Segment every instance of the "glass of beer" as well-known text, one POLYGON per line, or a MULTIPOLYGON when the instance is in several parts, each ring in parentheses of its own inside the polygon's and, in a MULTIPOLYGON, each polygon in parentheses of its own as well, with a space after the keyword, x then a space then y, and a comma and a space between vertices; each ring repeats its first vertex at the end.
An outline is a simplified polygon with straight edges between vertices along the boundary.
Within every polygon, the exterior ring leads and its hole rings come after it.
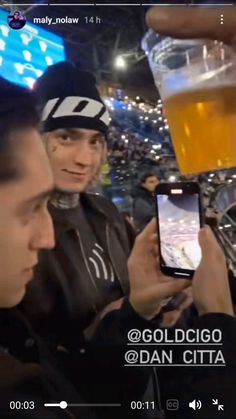
POLYGON ((236 166, 236 53, 229 47, 218 41, 198 40, 180 40, 161 36, 150 30, 145 36, 142 42, 142 46, 147 55, 156 85, 163 101, 164 110, 168 121, 171 136, 179 168, 182 174, 194 174, 207 171, 224 169, 236 166))

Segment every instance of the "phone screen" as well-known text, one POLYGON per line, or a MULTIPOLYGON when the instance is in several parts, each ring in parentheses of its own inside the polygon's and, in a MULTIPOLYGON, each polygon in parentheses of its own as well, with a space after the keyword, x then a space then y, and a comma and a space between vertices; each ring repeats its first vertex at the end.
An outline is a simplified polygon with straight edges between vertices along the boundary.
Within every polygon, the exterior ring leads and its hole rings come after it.
POLYGON ((195 270, 199 264, 201 259, 201 250, 198 241, 198 235, 200 227, 199 200, 199 194, 182 194, 170 194, 172 195, 163 194, 157 195, 156 199, 157 199, 159 223, 160 245, 161 256, 163 260, 164 266, 188 270, 195 270))

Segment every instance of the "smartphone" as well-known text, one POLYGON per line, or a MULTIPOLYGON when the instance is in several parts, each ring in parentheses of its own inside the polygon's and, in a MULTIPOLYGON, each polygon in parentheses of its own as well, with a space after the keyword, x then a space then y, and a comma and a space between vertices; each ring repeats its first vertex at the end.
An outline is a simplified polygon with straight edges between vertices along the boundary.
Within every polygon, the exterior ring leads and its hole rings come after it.
POLYGON ((162 272, 166 275, 174 277, 192 278, 196 269, 200 263, 201 257, 201 249, 198 242, 198 234, 200 229, 203 225, 203 217, 201 193, 199 185, 195 182, 179 182, 175 183, 162 183, 157 186, 155 193, 157 216, 158 236, 160 255, 160 267, 162 272))

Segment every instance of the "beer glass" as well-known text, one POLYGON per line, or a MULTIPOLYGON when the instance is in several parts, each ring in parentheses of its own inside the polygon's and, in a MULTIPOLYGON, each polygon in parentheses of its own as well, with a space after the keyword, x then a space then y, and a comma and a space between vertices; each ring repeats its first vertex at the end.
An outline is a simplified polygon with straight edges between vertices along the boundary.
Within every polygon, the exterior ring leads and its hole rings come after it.
POLYGON ((198 40, 180 40, 161 36, 150 30, 145 36, 142 42, 142 46, 148 56, 149 64, 153 74, 156 86, 162 99, 179 168, 182 174, 194 174, 214 170, 219 170, 236 166, 236 53, 229 47, 218 41, 198 40))

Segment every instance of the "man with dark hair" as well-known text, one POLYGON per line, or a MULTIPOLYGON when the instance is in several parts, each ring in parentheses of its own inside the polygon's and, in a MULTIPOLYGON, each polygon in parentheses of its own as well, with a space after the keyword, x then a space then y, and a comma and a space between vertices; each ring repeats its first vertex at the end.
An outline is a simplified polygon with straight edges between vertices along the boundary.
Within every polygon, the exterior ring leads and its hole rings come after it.
MULTIPOLYGON (((18 311, 12 308, 20 302, 25 293, 27 285, 32 278, 34 268, 38 261, 38 251, 43 248, 52 248, 54 244, 54 236, 52 222, 47 209, 48 198, 54 186, 51 170, 38 130, 39 118, 36 108, 36 103, 32 94, 22 88, 0 79, 0 194, 0 318, 0 418, 48 418, 48 413, 43 406, 43 402, 57 399, 61 400, 67 396, 78 402, 80 399, 73 387, 55 369, 47 351, 38 339, 29 325, 18 311), (10 401, 18 401, 17 411, 15 404, 10 406, 10 401), (25 400, 30 401, 26 406, 25 400)), ((59 409, 49 418, 77 417, 91 417, 85 408, 80 416, 69 412, 65 413, 59 409)))
MULTIPOLYGON (((0 126, 1 137, 0 146, 0 164, 1 196, 0 220, 1 226, 1 237, 5 237, 4 245, 0 248, 0 265, 2 271, 10 263, 12 274, 12 282, 6 277, 6 283, 2 281, 0 285, 1 300, 3 300, 6 291, 6 301, 11 290, 12 303, 17 304, 22 298, 26 284, 33 274, 32 268, 37 262, 37 251, 43 247, 47 247, 46 234, 42 246, 40 240, 40 234, 32 243, 32 247, 22 253, 22 249, 18 248, 18 239, 21 243, 23 234, 26 241, 32 231, 26 226, 29 218, 34 215, 33 208, 36 216, 41 215, 35 220, 43 227, 50 233, 48 248, 53 246, 53 238, 51 221, 46 211, 48 192, 52 187, 53 183, 50 169, 40 139, 37 129, 39 122, 39 116, 36 110, 34 97, 24 90, 1 79, 0 126), (19 215, 18 227, 14 218, 15 204, 21 196, 23 205, 18 207, 19 215), (13 290, 16 279, 15 275, 22 266, 22 279, 17 286, 14 295, 13 290), (12 244, 13 235, 15 239, 14 250, 19 254, 9 261, 7 255, 13 253, 12 244), (39 193, 34 197, 34 189, 39 189, 39 193), (15 189, 19 185, 19 191, 17 196, 15 189), (16 227, 20 228, 17 233, 16 227), (41 178, 37 177, 39 172, 41 178), (37 151, 37 160, 35 157, 37 151)), ((37 222, 34 227, 36 231, 37 222)))
POLYGON ((154 173, 150 172, 146 172, 141 176, 140 181, 140 185, 136 186, 132 193, 133 201, 133 216, 135 225, 138 231, 141 231, 150 221, 155 215, 155 206, 154 193, 155 189, 159 182, 158 178, 154 173))

